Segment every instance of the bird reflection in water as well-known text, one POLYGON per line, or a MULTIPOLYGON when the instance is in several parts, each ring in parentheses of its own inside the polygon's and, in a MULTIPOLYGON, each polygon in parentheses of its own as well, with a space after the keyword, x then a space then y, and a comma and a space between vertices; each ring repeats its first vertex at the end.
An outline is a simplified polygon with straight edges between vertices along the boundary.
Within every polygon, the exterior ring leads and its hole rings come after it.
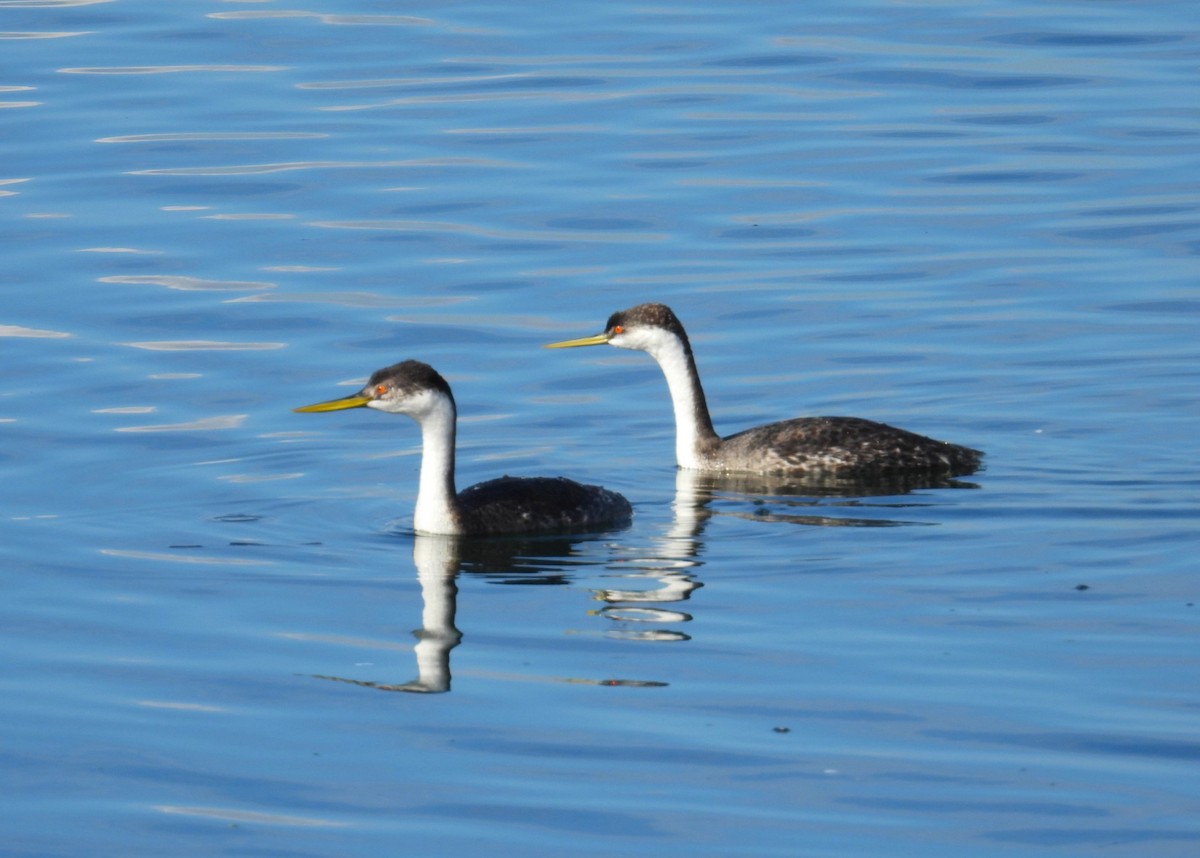
POLYGON ((677 629, 664 627, 692 622, 693 615, 680 609, 680 604, 689 600, 693 592, 703 586, 696 573, 703 564, 699 542, 700 528, 693 526, 696 507, 689 502, 682 511, 676 506, 674 522, 665 535, 654 538, 650 550, 611 564, 606 577, 621 580, 620 586, 593 590, 593 599, 607 604, 591 613, 614 622, 607 633, 609 637, 641 641, 674 642, 690 640, 690 636, 677 629))
POLYGON ((456 627, 457 593, 456 577, 459 569, 458 541, 455 537, 417 535, 413 546, 413 557, 422 598, 421 627, 412 632, 418 641, 414 648, 418 674, 416 678, 406 683, 393 684, 331 676, 318 675, 313 678, 332 680, 381 690, 421 693, 441 693, 449 691, 451 683, 450 652, 462 641, 462 632, 456 627))
MULTIPOLYGON (((558 537, 475 540, 451 536, 415 534, 413 553, 422 599, 421 627, 413 631, 418 643, 414 647, 418 676, 401 684, 319 675, 314 678, 336 681, 384 691, 419 693, 443 693, 451 690, 451 652, 464 638, 456 624, 458 586, 456 582, 460 573, 486 576, 498 584, 561 585, 571 583, 571 576, 560 571, 547 571, 547 565, 579 555, 576 548, 579 538, 558 537)), ((496 678, 523 681, 552 681, 613 687, 662 687, 666 682, 621 678, 536 677, 507 674, 496 678)))
MULTIPOLYGON (((605 578, 621 581, 617 586, 592 589, 592 597, 605 605, 588 613, 611 622, 605 637, 648 642, 684 642, 692 638, 678 627, 693 622, 693 614, 681 608, 703 584, 697 573, 703 565, 708 524, 716 517, 730 517, 763 522, 832 527, 886 527, 933 523, 899 519, 902 510, 937 505, 929 495, 912 495, 923 490, 979 488, 975 484, 947 477, 903 476, 867 481, 832 477, 799 479, 786 475, 724 474, 678 469, 670 525, 642 551, 622 549, 623 557, 607 560, 605 578)), ((451 653, 464 637, 456 625, 457 579, 460 574, 483 577, 497 584, 529 586, 572 585, 583 563, 578 535, 473 540, 450 536, 415 534, 413 553, 422 599, 421 627, 414 632, 418 677, 406 683, 386 683, 329 676, 316 677, 387 691, 426 693, 449 692, 451 685, 451 653)), ((662 687, 668 682, 617 678, 595 679, 507 674, 490 678, 628 687, 662 687)))
POLYGON ((704 472, 682 468, 677 470, 671 524, 664 534, 654 539, 652 550, 620 562, 624 569, 608 574, 623 579, 622 586, 593 591, 595 598, 608 604, 593 612, 616 623, 608 635, 633 640, 678 641, 691 639, 685 633, 662 625, 688 623, 694 618, 678 606, 703 585, 696 572, 704 563, 705 531, 711 518, 722 516, 765 522, 828 527, 890 527, 926 523, 898 519, 893 511, 934 505, 928 500, 902 497, 922 489, 977 488, 974 484, 939 475, 897 475, 867 479, 836 476, 704 472), (885 513, 885 517, 842 514, 848 510, 885 513))
POLYGON ((681 469, 677 471, 673 529, 682 533, 689 530, 698 537, 709 519, 717 515, 762 521, 826 527, 890 527, 908 525, 928 525, 932 522, 900 519, 903 510, 938 505, 924 496, 905 497, 919 491, 937 489, 979 489, 977 484, 939 475, 898 475, 867 480, 829 475, 821 476, 805 475, 803 479, 785 474, 717 473, 681 469), (716 511, 714 503, 727 500, 751 502, 753 510, 716 511), (840 514, 849 510, 883 514, 874 516, 840 514))

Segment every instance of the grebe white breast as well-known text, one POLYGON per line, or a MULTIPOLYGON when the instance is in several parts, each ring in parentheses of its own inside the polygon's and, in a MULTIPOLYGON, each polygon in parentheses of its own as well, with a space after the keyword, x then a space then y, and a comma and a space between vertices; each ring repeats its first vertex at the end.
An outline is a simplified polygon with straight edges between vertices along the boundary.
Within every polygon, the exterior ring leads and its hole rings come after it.
POLYGON ((421 533, 477 536, 607 529, 628 523, 633 512, 624 496, 598 486, 586 485, 561 477, 502 477, 471 486, 458 494, 455 489, 456 404, 449 384, 431 366, 415 360, 407 360, 376 371, 358 394, 296 408, 295 412, 322 412, 364 407, 409 416, 421 427, 422 453, 413 528, 421 533))
POLYGON ((977 450, 941 441, 881 423, 854 417, 803 417, 762 425, 722 438, 714 430, 687 333, 673 311, 663 304, 646 303, 612 314, 601 334, 549 344, 546 348, 565 348, 606 344, 619 348, 645 351, 656 361, 665 375, 673 405, 676 424, 676 457, 679 467, 704 471, 851 475, 859 477, 903 473, 926 473, 952 476, 971 473, 979 467, 983 454, 977 450))

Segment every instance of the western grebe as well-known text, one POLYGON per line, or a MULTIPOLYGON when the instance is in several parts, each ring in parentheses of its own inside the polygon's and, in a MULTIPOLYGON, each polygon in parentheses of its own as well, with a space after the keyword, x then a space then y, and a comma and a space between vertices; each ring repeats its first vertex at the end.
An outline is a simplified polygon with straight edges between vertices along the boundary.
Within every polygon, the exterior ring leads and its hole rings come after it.
POLYGON ((929 438, 902 429, 855 417, 810 417, 787 420, 756 427, 722 438, 715 433, 687 334, 672 310, 663 304, 646 303, 613 314, 601 334, 549 344, 546 348, 564 348, 607 344, 615 347, 645 351, 657 361, 667 380, 676 420, 676 456, 679 467, 704 471, 831 474, 864 476, 916 472, 956 475, 971 473, 979 467, 982 452, 929 438))
POLYGON ((296 412, 322 412, 362 407, 409 416, 420 425, 422 436, 422 455, 413 529, 422 533, 477 536, 608 528, 628 523, 632 513, 629 502, 621 495, 598 486, 585 485, 560 477, 517 478, 507 476, 481 483, 456 494, 454 477, 455 465, 456 405, 449 384, 431 367, 419 361, 409 360, 375 371, 361 391, 350 396, 296 408, 296 412))

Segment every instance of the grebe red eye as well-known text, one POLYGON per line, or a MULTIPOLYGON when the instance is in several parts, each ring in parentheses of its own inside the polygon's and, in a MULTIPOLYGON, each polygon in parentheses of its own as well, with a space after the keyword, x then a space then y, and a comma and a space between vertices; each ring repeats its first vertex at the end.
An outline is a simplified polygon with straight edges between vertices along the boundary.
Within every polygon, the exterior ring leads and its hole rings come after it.
POLYGON ((619 325, 615 325, 611 330, 613 335, 617 335, 622 334, 624 330, 623 326, 619 325))
POLYGON ((383 384, 380 384, 375 387, 375 395, 380 397, 384 395, 388 390, 387 386, 383 384))

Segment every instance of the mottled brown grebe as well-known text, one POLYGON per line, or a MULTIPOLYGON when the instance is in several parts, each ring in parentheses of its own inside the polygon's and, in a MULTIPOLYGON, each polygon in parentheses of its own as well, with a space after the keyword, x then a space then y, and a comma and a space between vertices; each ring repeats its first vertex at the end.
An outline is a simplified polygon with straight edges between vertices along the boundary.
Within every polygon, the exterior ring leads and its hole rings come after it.
POLYGON ((376 371, 362 390, 354 395, 293 409, 298 412, 322 412, 364 407, 411 417, 422 431, 422 454, 413 528, 421 533, 478 536, 593 529, 601 530, 626 524, 632 515, 630 503, 621 495, 598 486, 585 485, 560 477, 515 478, 507 476, 474 485, 458 494, 455 489, 456 404, 448 382, 431 367, 419 361, 409 360, 376 371))
POLYGON ((802 417, 755 427, 721 439, 714 430, 689 340, 683 326, 668 306, 648 302, 613 314, 601 334, 549 344, 548 349, 608 344, 614 347, 645 351, 657 361, 667 380, 676 420, 676 456, 679 467, 703 471, 831 474, 859 476, 925 472, 930 474, 961 475, 978 469, 983 455, 980 451, 934 439, 866 419, 850 417, 802 417))

